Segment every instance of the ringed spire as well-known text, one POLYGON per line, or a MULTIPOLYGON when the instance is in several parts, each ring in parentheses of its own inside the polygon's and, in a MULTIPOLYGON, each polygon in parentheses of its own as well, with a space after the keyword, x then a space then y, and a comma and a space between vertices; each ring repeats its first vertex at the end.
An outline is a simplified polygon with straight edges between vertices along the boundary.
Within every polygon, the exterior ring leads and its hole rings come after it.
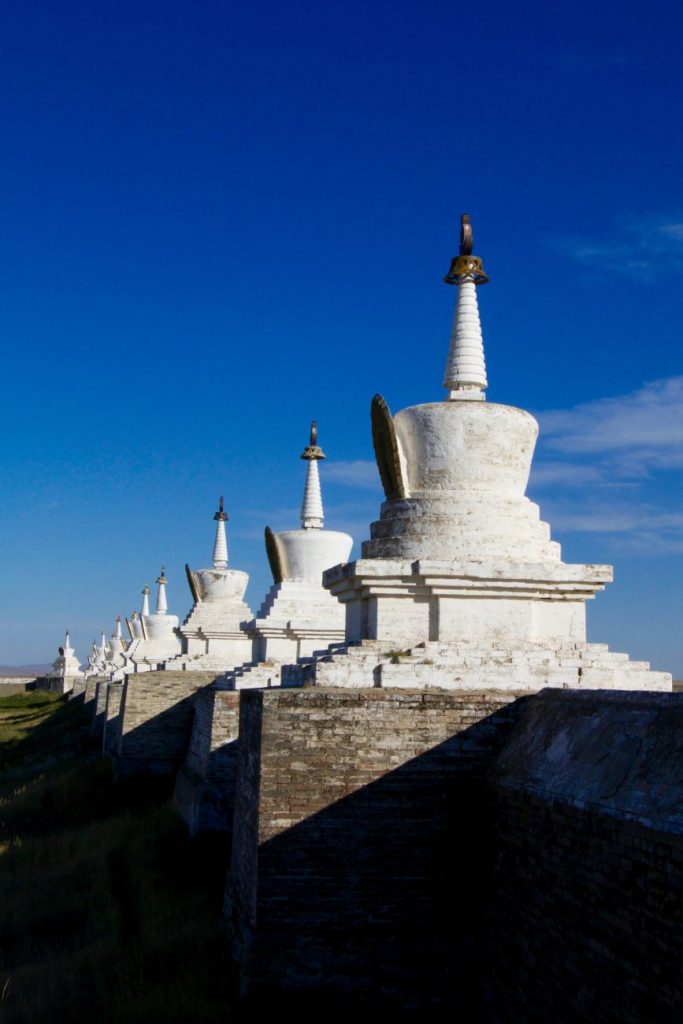
POLYGON ((487 381, 482 332, 476 290, 476 286, 489 282, 481 258, 473 254, 473 236, 471 220, 468 214, 462 214, 459 255, 453 258, 444 282, 458 286, 458 291, 443 385, 449 392, 448 400, 484 400, 487 381))
POLYGON ((322 529, 324 522, 324 514, 317 461, 327 458, 317 443, 317 422, 312 420, 309 442, 300 458, 308 463, 304 492, 300 516, 303 529, 322 529))
POLYGON ((216 529, 212 559, 214 568, 222 569, 226 569, 228 565, 228 553, 225 523, 228 521, 228 516, 224 509, 224 498, 220 495, 219 502, 219 508, 213 517, 216 522, 216 529))

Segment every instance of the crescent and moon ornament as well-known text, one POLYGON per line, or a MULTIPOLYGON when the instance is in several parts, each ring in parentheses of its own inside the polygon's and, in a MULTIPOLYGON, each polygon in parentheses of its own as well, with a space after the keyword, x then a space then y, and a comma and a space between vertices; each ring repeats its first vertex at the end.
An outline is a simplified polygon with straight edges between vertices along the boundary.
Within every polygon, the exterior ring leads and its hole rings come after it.
POLYGON ((283 582, 284 575, 281 558, 276 535, 268 525, 264 532, 266 551, 274 583, 277 584, 283 582))
POLYGON ((476 286, 490 281, 484 270, 481 258, 472 254, 473 248, 473 230, 469 214, 464 213, 461 217, 459 255, 452 258, 449 270, 443 281, 448 284, 457 285, 464 277, 473 281, 476 286))
POLYGON ((195 603, 201 603, 201 598, 194 577, 194 575, 187 562, 185 565, 185 570, 191 592, 195 603))
POLYGON ((377 393, 372 400, 371 407, 371 419, 373 443, 377 465, 385 495, 388 500, 402 499, 406 497, 407 491, 403 477, 400 461, 398 444, 393 419, 389 408, 383 397, 377 393))

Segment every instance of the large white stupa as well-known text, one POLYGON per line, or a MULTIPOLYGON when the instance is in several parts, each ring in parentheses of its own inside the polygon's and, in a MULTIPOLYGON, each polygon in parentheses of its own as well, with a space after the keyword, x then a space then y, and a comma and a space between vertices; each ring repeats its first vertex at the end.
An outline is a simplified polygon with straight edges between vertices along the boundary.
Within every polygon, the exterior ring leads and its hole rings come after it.
POLYGON ((386 498, 359 560, 326 571, 324 584, 346 607, 346 650, 315 661, 298 677, 320 685, 538 689, 544 686, 639 689, 671 689, 671 677, 586 640, 586 603, 613 578, 610 565, 566 564, 536 506, 525 495, 538 429, 537 421, 523 409, 485 402, 487 380, 476 288, 487 281, 480 258, 473 255, 470 218, 463 216, 460 251, 444 280, 458 289, 444 384, 446 400, 413 406, 392 415, 379 395, 372 402, 372 429, 377 462, 386 498))
POLYGON ((345 636, 345 609, 321 584, 324 570, 348 559, 353 543, 352 537, 346 533, 324 529, 324 515, 318 463, 326 457, 317 441, 317 423, 311 423, 309 443, 300 457, 308 464, 300 516, 302 528, 275 533, 269 526, 265 530, 266 549, 274 582, 254 619, 245 626, 254 641, 254 664, 243 666, 226 675, 226 682, 236 687, 280 685, 280 666, 342 641, 345 636))

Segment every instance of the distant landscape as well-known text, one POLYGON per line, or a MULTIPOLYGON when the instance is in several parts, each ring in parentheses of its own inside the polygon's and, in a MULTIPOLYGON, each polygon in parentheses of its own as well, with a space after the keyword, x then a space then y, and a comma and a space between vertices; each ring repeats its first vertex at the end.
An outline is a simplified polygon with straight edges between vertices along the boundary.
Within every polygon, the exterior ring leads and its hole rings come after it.
POLYGON ((48 664, 4 665, 0 664, 0 676, 9 678, 20 677, 37 676, 45 674, 52 666, 48 664))

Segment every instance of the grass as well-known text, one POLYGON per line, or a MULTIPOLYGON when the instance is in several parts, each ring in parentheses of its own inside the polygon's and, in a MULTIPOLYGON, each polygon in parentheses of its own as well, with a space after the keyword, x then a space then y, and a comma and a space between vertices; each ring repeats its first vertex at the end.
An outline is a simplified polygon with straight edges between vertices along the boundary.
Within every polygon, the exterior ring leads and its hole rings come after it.
POLYGON ((223 839, 191 840, 170 803, 167 783, 149 781, 113 782, 109 761, 88 754, 86 725, 79 702, 36 692, 0 698, 0 1018, 4 1024, 67 1024, 95 1019, 101 1024, 136 1022, 174 1024, 200 1018, 204 1024, 236 1020, 234 979, 220 924, 220 910, 228 856, 223 839))

